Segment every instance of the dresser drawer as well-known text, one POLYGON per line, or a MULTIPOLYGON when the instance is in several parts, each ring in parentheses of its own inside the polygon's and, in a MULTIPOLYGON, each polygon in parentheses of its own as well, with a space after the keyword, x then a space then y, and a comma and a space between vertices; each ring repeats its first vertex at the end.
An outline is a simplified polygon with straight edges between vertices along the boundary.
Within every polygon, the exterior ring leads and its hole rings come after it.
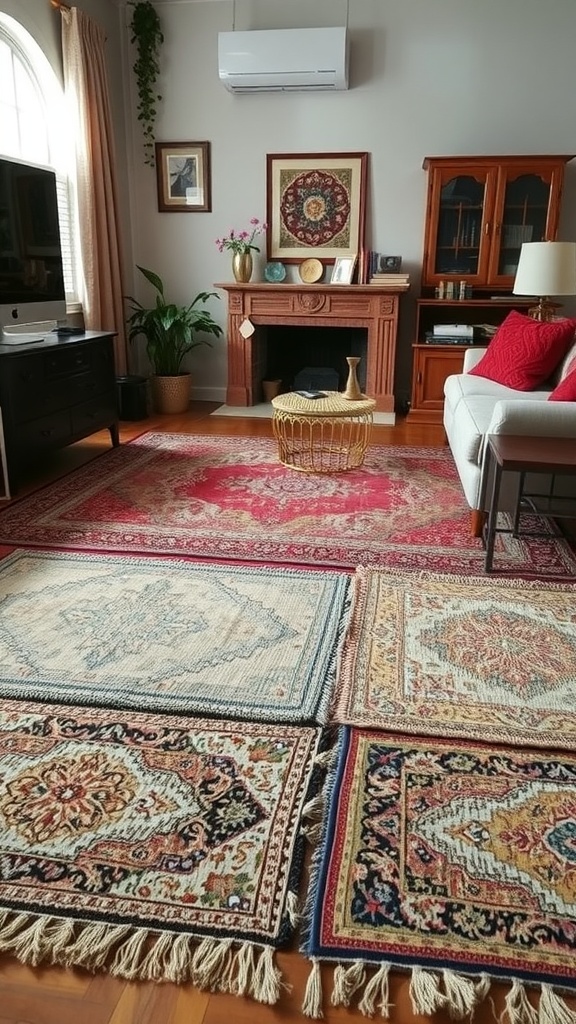
POLYGON ((44 379, 49 381, 59 377, 90 371, 92 367, 92 354, 89 346, 85 345, 76 347, 66 348, 45 353, 42 359, 44 379))
POLYGON ((17 440, 17 446, 21 449, 45 449, 54 447, 68 442, 71 437, 71 419, 68 409, 63 411, 22 423, 18 431, 17 440))
POLYGON ((71 430, 73 438, 87 436, 91 433, 109 426, 117 419, 117 413, 115 395, 109 396, 99 396, 92 401, 85 402, 71 409, 71 430))
POLYGON ((48 388, 44 382, 33 383, 27 390, 23 381, 21 390, 16 389, 11 396, 12 403, 13 419, 15 423, 19 424, 36 419, 68 407, 70 403, 70 391, 69 382, 64 380, 53 382, 48 388))

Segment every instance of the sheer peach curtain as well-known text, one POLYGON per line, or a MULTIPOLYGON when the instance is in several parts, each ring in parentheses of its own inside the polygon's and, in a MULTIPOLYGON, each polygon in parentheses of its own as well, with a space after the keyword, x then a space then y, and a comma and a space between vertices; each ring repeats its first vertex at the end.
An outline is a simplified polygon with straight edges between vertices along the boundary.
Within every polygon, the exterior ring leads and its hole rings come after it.
POLYGON ((81 246, 84 271, 84 291, 83 302, 86 329, 116 331, 115 352, 117 374, 126 373, 127 355, 124 323, 123 292, 117 212, 118 208, 113 134, 104 55, 105 36, 102 29, 88 16, 77 8, 61 8, 63 56, 65 87, 72 115, 76 118, 76 155, 81 246))

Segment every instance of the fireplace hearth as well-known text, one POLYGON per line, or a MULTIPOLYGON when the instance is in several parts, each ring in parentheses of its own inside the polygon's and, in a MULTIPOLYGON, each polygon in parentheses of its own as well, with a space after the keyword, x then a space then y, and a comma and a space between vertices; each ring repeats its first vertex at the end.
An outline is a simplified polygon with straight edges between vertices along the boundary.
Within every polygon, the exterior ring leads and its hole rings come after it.
POLYGON ((259 364, 264 366, 266 379, 282 379, 283 390, 311 386, 315 386, 327 390, 340 390, 344 388, 348 373, 347 356, 356 355, 360 356, 359 379, 364 389, 366 381, 367 330, 360 328, 289 326, 270 325, 256 332, 255 344, 265 349, 256 356, 259 364), (318 375, 327 379, 324 384, 306 385, 298 381, 298 375, 305 369, 315 369, 318 375))

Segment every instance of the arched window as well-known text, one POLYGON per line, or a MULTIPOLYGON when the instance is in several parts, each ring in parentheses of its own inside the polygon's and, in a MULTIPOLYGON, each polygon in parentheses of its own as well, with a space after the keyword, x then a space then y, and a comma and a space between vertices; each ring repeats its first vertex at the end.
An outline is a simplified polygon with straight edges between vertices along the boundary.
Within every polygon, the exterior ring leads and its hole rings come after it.
POLYGON ((78 307, 79 254, 76 239, 74 159, 73 146, 65 127, 71 122, 66 114, 64 93, 56 75, 45 55, 28 31, 13 18, 0 12, 0 154, 49 167, 56 171, 61 240, 67 305, 70 311, 78 307))

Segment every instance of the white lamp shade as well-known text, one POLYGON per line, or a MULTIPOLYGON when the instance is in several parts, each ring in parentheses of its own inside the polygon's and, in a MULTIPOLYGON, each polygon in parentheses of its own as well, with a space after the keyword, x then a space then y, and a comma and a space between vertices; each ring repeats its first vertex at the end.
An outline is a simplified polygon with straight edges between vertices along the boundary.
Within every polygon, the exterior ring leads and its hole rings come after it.
POLYGON ((531 242, 522 244, 513 290, 513 294, 536 296, 576 295, 576 242, 531 242))

